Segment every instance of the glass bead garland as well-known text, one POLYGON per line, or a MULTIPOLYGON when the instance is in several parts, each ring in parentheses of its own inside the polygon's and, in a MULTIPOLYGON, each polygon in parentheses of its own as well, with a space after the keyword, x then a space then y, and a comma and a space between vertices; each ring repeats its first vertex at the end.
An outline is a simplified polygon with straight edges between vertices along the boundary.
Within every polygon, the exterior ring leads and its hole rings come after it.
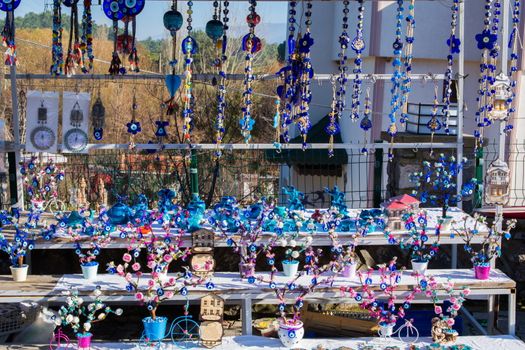
POLYGON ((219 147, 222 142, 224 136, 225 130, 224 124, 226 104, 226 73, 224 70, 227 58, 226 54, 227 42, 227 31, 229 28, 228 23, 229 19, 228 17, 229 11, 228 7, 230 2, 226 0, 223 3, 223 33, 222 40, 217 42, 217 48, 221 53, 218 58, 219 80, 217 91, 217 113, 215 129, 216 131, 216 143, 217 147, 214 155, 218 158, 222 156, 222 152, 219 147), (220 42, 220 48, 218 47, 220 42))
POLYGON ((350 44, 350 38, 347 30, 348 28, 349 0, 343 0, 344 9, 343 7, 342 32, 339 38, 339 42, 340 46, 338 70, 339 70, 339 75, 337 79, 337 82, 339 86, 336 94, 337 98, 337 105, 336 105, 338 117, 342 117, 346 104, 346 85, 348 80, 346 75, 348 69, 346 64, 347 60, 346 50, 350 44))
POLYGON ((449 52, 447 56, 447 68, 445 72, 444 89, 444 96, 443 101, 444 105, 443 110, 443 118, 442 123, 445 129, 447 136, 450 132, 449 128, 450 110, 452 91, 454 58, 454 54, 459 54, 461 41, 456 37, 456 33, 459 5, 459 0, 455 0, 451 8, 451 27, 450 36, 447 41, 447 45, 449 49, 449 52))
POLYGON ((415 7, 414 9, 415 0, 410 0, 410 4, 408 6, 408 14, 406 17, 407 26, 406 27, 405 44, 403 48, 403 69, 400 87, 401 99, 400 103, 401 115, 399 120, 401 124, 405 124, 408 118, 407 109, 408 100, 411 89, 412 78, 411 80, 413 53, 413 44, 415 39, 414 34, 416 24, 415 19, 415 7))
MULTIPOLYGON (((364 107, 363 118, 362 118, 360 123, 360 127, 364 132, 364 144, 366 145, 368 142, 368 132, 372 127, 372 123, 371 119, 372 115, 371 107, 370 90, 371 89, 367 88, 366 94, 364 102, 364 107)), ((368 150, 365 145, 361 150, 361 153, 366 154, 364 155, 368 154, 368 150)))
MULTIPOLYGON (((507 109, 507 121, 510 122, 512 114, 515 112, 515 108, 512 105, 516 95, 515 89, 517 84, 518 60, 519 59, 518 50, 519 49, 518 40, 520 21, 520 0, 515 0, 513 4, 512 19, 512 28, 509 40, 508 47, 511 48, 510 57, 510 80, 511 78, 510 86, 512 93, 511 97, 507 101, 506 105, 507 109)), ((511 124, 508 124, 505 128, 505 132, 509 132, 513 128, 511 124)))
POLYGON ((61 20, 61 0, 53 0, 53 14, 52 37, 52 64, 50 68, 50 73, 55 76, 62 75, 64 66, 63 52, 62 41, 63 28, 61 20))
MULTIPOLYGON (((438 119, 437 116, 439 103, 438 96, 438 88, 437 83, 434 83, 434 98, 430 121, 428 122, 427 126, 431 132, 431 143, 433 143, 434 137, 435 132, 440 130, 441 128, 441 124, 438 119)), ((434 150, 430 149, 430 155, 432 155, 434 150)))
POLYGON ((91 0, 85 0, 84 3, 84 10, 82 20, 82 33, 81 40, 82 60, 84 63, 82 69, 82 73, 89 73, 93 71, 94 54, 93 51, 93 23, 91 5, 91 0))
POLYGON ((184 80, 182 98, 184 105, 182 113, 183 121, 183 138, 185 142, 191 143, 191 133, 193 126, 193 121, 194 113, 192 105, 192 101, 193 97, 192 92, 193 85, 192 80, 192 69, 193 59, 192 55, 197 52, 197 44, 192 35, 193 26, 192 28, 193 1, 186 2, 188 7, 187 12, 187 36, 182 43, 182 51, 184 55, 184 80))
POLYGON ((326 133, 329 135, 329 143, 328 156, 333 158, 334 154, 333 146, 334 140, 334 135, 339 134, 339 125, 337 120, 339 117, 339 111, 338 111, 336 87, 335 81, 332 81, 332 99, 331 110, 329 116, 329 124, 325 128, 326 133))
POLYGON ((353 73, 356 74, 353 84, 352 103, 351 120, 356 122, 359 118, 359 113, 362 79, 360 75, 362 72, 362 53, 365 48, 365 42, 363 36, 364 5, 364 0, 358 0, 358 12, 357 23, 356 36, 353 40, 351 44, 352 48, 355 52, 356 56, 354 60, 354 68, 353 73))

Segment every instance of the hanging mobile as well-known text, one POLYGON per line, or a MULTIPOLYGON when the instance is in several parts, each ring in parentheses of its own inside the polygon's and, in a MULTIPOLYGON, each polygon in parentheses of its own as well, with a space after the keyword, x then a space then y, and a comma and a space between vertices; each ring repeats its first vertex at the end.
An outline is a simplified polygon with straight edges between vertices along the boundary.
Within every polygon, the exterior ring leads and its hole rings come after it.
POLYGON ((119 0, 104 0, 103 5, 103 10, 107 17, 113 21, 114 41, 112 59, 110 65, 109 73, 112 75, 125 74, 127 70, 122 66, 122 62, 119 56, 118 43, 118 21, 122 20, 126 23, 126 28, 131 20, 133 28, 133 37, 121 37, 121 43, 122 52, 128 53, 130 54, 129 59, 132 71, 138 71, 138 57, 136 53, 135 42, 135 37, 136 25, 135 18, 143 9, 145 4, 145 0, 129 0, 125 1, 119 0))
POLYGON ((103 130, 105 123, 105 108, 100 97, 100 92, 99 90, 97 98, 94 104, 93 104, 91 113, 93 129, 93 137, 98 141, 102 140, 103 136, 103 130))
POLYGON ((360 128, 364 131, 364 144, 365 146, 361 149, 361 153, 365 155, 368 154, 368 150, 366 146, 368 143, 368 132, 372 127, 372 119, 371 121, 372 114, 371 107, 370 90, 371 89, 367 88, 366 93, 364 104, 364 108, 363 117, 361 120, 360 124, 360 128))
POLYGON ((169 30, 172 37, 172 49, 170 65, 171 73, 165 76, 165 83, 170 97, 165 103, 167 106, 167 114, 171 115, 175 113, 175 96, 181 84, 181 78, 176 73, 176 67, 178 62, 176 58, 177 42, 177 31, 182 27, 183 21, 182 14, 177 9, 177 4, 176 0, 173 0, 171 9, 165 13, 163 19, 164 27, 169 30))
POLYGON ((47 126, 48 119, 47 110, 45 106, 44 99, 41 99, 41 105, 37 111, 37 122, 38 126, 32 130, 30 136, 30 140, 35 149, 41 151, 45 151, 51 148, 55 142, 56 138, 53 130, 47 126))
POLYGON ((242 40, 242 49, 246 54, 245 59, 244 82, 243 80, 244 87, 243 98, 242 117, 240 121, 241 133, 244 138, 245 143, 249 143, 255 121, 252 117, 252 99, 253 89, 252 82, 254 81, 255 77, 253 73, 253 61, 255 54, 261 50, 262 46, 262 42, 255 34, 255 27, 259 24, 261 19, 256 11, 257 1, 255 0, 249 0, 250 5, 249 10, 250 12, 246 19, 249 27, 249 33, 244 36, 242 40))
POLYGON ((71 152, 77 153, 83 151, 87 147, 88 141, 88 136, 80 127, 84 119, 84 114, 82 110, 78 101, 78 95, 77 100, 74 105, 70 113, 70 124, 73 128, 69 129, 66 133, 64 137, 64 142, 65 148, 71 152))
POLYGON ((391 92, 390 110, 389 115, 390 124, 387 131, 391 138, 391 144, 388 153, 388 158, 390 162, 393 158, 393 147, 394 139, 397 133, 397 126, 396 124, 397 120, 396 115, 400 108, 400 90, 401 64, 402 66, 401 57, 403 48, 402 35, 402 22, 404 9, 403 4, 403 0, 397 0, 397 15, 395 39, 393 45, 394 58, 392 62, 394 72, 391 79, 392 83, 391 92))
POLYGON ((53 13, 52 36, 52 64, 50 68, 50 73, 55 76, 62 75, 64 66, 63 52, 62 39, 63 30, 61 16, 61 0, 53 0, 53 13))
POLYGON ((4 59, 5 65, 11 66, 12 65, 16 65, 17 59, 16 54, 15 31, 14 11, 20 4, 21 0, 0 0, 0 10, 6 12, 6 17, 4 27, 2 31, 2 39, 3 45, 7 48, 4 55, 4 59))
POLYGON ((401 124, 405 124, 407 120, 408 116, 407 112, 409 95, 411 91, 411 85, 412 79, 411 79, 413 55, 413 45, 415 38, 414 36, 415 26, 414 8, 415 0, 410 0, 410 4, 408 6, 408 14, 406 18, 407 26, 406 25, 405 43, 403 50, 403 68, 400 86, 401 99, 400 103, 401 115, 399 120, 401 124))
POLYGON ((83 69, 82 54, 80 47, 79 27, 78 14, 78 0, 62 0, 62 3, 67 7, 71 8, 70 21, 68 48, 66 56, 64 70, 66 75, 70 76, 76 73, 77 66, 83 69))
MULTIPOLYGON (((438 87, 436 82, 434 82, 434 97, 433 106, 431 114, 431 118, 427 124, 427 126, 431 133, 431 144, 433 144, 434 136, 435 133, 441 129, 441 124, 437 118, 439 102, 438 97, 438 87)), ((433 149, 431 146, 430 152, 430 156, 434 155, 433 154, 433 149)))
POLYGON ((331 110, 329 116, 329 124, 325 127, 325 131, 329 136, 329 143, 328 156, 333 158, 334 154, 333 146, 334 142, 334 136, 340 132, 338 120, 339 116, 338 107, 338 102, 336 90, 336 85, 334 80, 331 81, 332 87, 332 99, 331 110))
POLYGON ((133 91, 132 108, 132 117, 131 121, 126 124, 127 128, 127 132, 132 136, 142 131, 140 122, 136 121, 136 112, 138 108, 137 102, 136 99, 135 91, 133 91))
POLYGON ((84 0, 84 9, 82 19, 82 30, 81 43, 80 47, 82 54, 82 63, 83 61, 82 72, 85 73, 89 73, 93 71, 94 54, 93 51, 93 23, 91 5, 92 7, 92 0, 84 0))
POLYGON ((359 113, 362 79, 360 75, 362 72, 362 53, 366 46, 363 36, 364 3, 364 0, 358 0, 358 17, 357 22, 356 37, 352 40, 351 46, 354 51, 356 55, 354 62, 354 68, 353 73, 356 74, 353 84, 352 103, 351 120, 356 122, 359 118, 359 113))
POLYGON ((449 126, 451 101, 452 91, 453 77, 454 55, 459 54, 461 42, 456 36, 456 32, 459 6, 459 0, 454 0, 453 4, 451 8, 451 27, 450 36, 447 41, 447 45, 449 49, 447 57, 447 68, 445 72, 444 88, 443 109, 443 120, 444 130, 447 135, 450 133, 449 126))
POLYGON ((192 28, 193 1, 187 1, 188 8, 187 13, 187 30, 188 32, 186 37, 182 42, 182 52, 185 56, 184 67, 184 81, 182 99, 184 105, 182 113, 183 121, 183 137, 186 142, 191 143, 191 133, 193 126, 194 111, 193 108, 193 99, 194 97, 192 91, 193 89, 192 74, 193 55, 198 52, 198 46, 196 41, 192 36, 193 26, 192 28))

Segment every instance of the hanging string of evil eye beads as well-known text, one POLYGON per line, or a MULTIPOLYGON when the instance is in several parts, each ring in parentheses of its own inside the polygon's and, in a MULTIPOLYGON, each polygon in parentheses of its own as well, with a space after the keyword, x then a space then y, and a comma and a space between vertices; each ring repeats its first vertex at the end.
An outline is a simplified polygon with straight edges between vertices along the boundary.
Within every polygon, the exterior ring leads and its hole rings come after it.
MULTIPOLYGON (((193 26, 192 28, 193 1, 186 2, 188 7, 187 12, 187 36, 182 42, 182 52, 184 55, 184 68, 185 66, 184 75, 184 81, 182 99, 184 106, 182 113, 183 121, 183 137, 186 142, 191 143, 191 133, 193 126, 194 111, 193 108, 193 94, 192 92, 193 88, 192 75, 193 55, 197 53, 198 47, 196 40, 192 36, 193 26)), ((167 121, 162 123, 168 123, 167 121)), ((163 126, 169 125, 167 124, 163 126)))
MULTIPOLYGON (((431 143, 433 143, 434 136, 435 132, 441 129, 441 124, 438 119, 437 116, 439 103, 438 96, 438 87, 436 82, 434 82, 434 97, 433 106, 431 114, 431 118, 427 124, 427 126, 431 133, 431 143)), ((431 147, 430 154, 431 155, 433 154, 433 150, 431 147)))
POLYGON ((411 91, 411 86, 412 78, 411 80, 412 67, 413 53, 414 33, 416 23, 415 20, 414 8, 415 0, 410 0, 410 4, 408 6, 408 14, 406 17, 407 24, 405 38, 405 44, 403 48, 403 62, 402 81, 400 86, 401 98, 401 112, 400 123, 405 124, 408 117, 407 110, 408 99, 411 91))
POLYGON ((178 46, 177 43, 177 32, 182 27, 183 21, 182 14, 177 9, 177 0, 172 0, 172 4, 171 9, 164 13, 163 20, 164 27, 169 31, 172 38, 171 53, 171 58, 169 64, 171 72, 165 76, 165 83, 170 97, 164 102, 167 107, 166 115, 175 115, 177 106, 175 99, 176 94, 181 84, 181 78, 176 73, 176 71, 178 60, 176 59, 178 46))
POLYGON ((338 55, 339 57, 339 63, 338 65, 339 75, 337 79, 338 87, 336 94, 337 98, 336 105, 338 117, 342 117, 346 104, 346 85, 348 80, 346 75, 348 70, 347 63, 347 58, 346 51, 350 43, 350 37, 347 30, 348 28, 349 0, 344 0, 343 5, 342 32, 339 37, 340 51, 338 55))
POLYGON ((11 66, 16 64, 17 60, 16 55, 15 32, 15 28, 14 11, 20 4, 21 0, 2 0, 0 3, 0 10, 6 12, 6 17, 3 30, 2 31, 2 39, 3 45, 7 48, 4 54, 4 59, 5 65, 11 66))
POLYGON ((300 94, 301 104, 296 118, 296 122, 302 137, 302 148, 304 151, 307 147, 307 134, 311 126, 309 115, 309 108, 312 98, 311 81, 314 75, 314 72, 310 57, 311 49, 314 43, 314 40, 311 34, 312 14, 312 9, 313 5, 311 0, 307 0, 306 4, 305 19, 305 33, 298 41, 298 48, 301 58, 302 64, 300 76, 300 94))
POLYGON ((92 7, 92 0, 84 0, 84 9, 82 19, 82 30, 81 43, 80 48, 82 52, 82 59, 83 63, 82 70, 83 73, 89 73, 93 71, 94 54, 93 51, 93 23, 91 5, 92 7))
POLYGON ((67 7, 71 7, 69 36, 68 47, 64 68, 65 74, 68 76, 75 74, 78 67, 82 70, 84 65, 82 60, 83 56, 80 46, 79 27, 78 14, 78 0, 62 0, 63 4, 67 7))
POLYGON ((452 91, 453 77, 454 55, 459 54, 461 42, 459 38, 456 37, 456 33, 459 5, 459 0, 454 0, 453 4, 451 8, 451 26, 450 35, 446 42, 449 49, 449 52, 447 56, 447 68, 445 72, 444 87, 444 93, 443 104, 444 102, 442 123, 445 129, 447 136, 450 132, 449 128, 450 110, 452 91))
MULTIPOLYGON (((372 114, 371 105, 370 92, 370 88, 367 88, 364 104, 364 109, 363 118, 362 118, 360 123, 360 127, 364 132, 364 144, 366 145, 368 142, 368 132, 372 127, 372 123, 371 118, 372 114)), ((365 145, 361 150, 361 153, 365 155, 368 154, 368 150, 365 145)))
POLYGON ((280 153, 282 144, 280 143, 281 135, 281 101, 279 97, 277 97, 275 101, 275 105, 276 111, 274 115, 273 122, 273 126, 276 131, 275 132, 275 140, 273 144, 275 149, 276 149, 276 152, 280 153))
POLYGON ((325 129, 326 132, 329 136, 329 146, 328 153, 329 157, 333 157, 334 155, 333 145, 334 141, 334 135, 338 134, 340 131, 338 120, 339 116, 337 100, 336 87, 335 81, 332 81, 332 99, 331 110, 329 116, 329 122, 325 129))
POLYGON ((259 24, 261 19, 256 11, 257 1, 255 0, 249 0, 250 5, 249 10, 250 12, 246 20, 249 27, 249 33, 244 36, 242 40, 242 48, 244 52, 246 52, 245 60, 244 87, 243 98, 242 117, 240 121, 241 133, 244 138, 245 143, 249 142, 251 138, 251 132, 256 121, 252 117, 252 101, 253 89, 252 82, 254 81, 255 77, 253 73, 253 61, 255 54, 261 50, 262 46, 262 42, 255 34, 255 27, 259 24))
POLYGON ((352 103, 351 120, 355 121, 359 120, 360 97, 361 93, 362 79, 360 75, 362 72, 362 53, 365 48, 365 43, 363 34, 364 6, 364 0, 358 0, 358 12, 357 23, 356 36, 353 40, 351 46, 354 51, 356 55, 354 62, 354 68, 353 73, 356 74, 353 84, 352 103))
POLYGON ((216 149, 214 155, 219 159, 222 155, 220 148, 225 132, 224 122, 226 105, 226 73, 224 70, 227 58, 226 54, 227 42, 228 17, 229 9, 228 11, 229 1, 224 1, 223 4, 224 9, 223 10, 224 17, 222 22, 219 20, 221 13, 218 0, 213 2, 214 12, 213 19, 206 24, 206 32, 210 38, 214 41, 217 52, 217 56, 214 62, 214 65, 217 70, 219 77, 219 81, 214 77, 213 84, 217 85, 217 113, 215 126, 216 136, 216 149))
POLYGON ((62 36, 63 30, 61 18, 61 0, 53 0, 53 14, 52 37, 52 64, 50 70, 51 75, 59 76, 63 73, 64 64, 63 55, 62 36))
MULTIPOLYGON (((512 28, 509 40, 508 46, 511 50, 510 57, 510 84, 511 94, 506 103, 507 111, 507 121, 510 121, 512 115, 515 111, 515 109, 512 105, 516 95, 515 89, 517 84, 518 61, 519 57, 518 52, 519 47, 518 43, 518 39, 520 23, 520 5, 521 7, 520 0, 514 0, 513 6, 512 17, 512 28)), ((509 132, 513 128, 511 124, 507 124, 505 128, 505 132, 509 132)))
POLYGON ((397 132, 396 117, 397 113, 400 108, 400 97, 401 69, 402 64, 401 57, 403 48, 402 35, 402 22, 404 9, 403 4, 403 0, 397 0, 396 21, 395 39, 393 44, 394 56, 392 65, 394 70, 391 80, 392 84, 391 91, 391 98, 390 105, 391 109, 389 115, 390 124, 387 131, 391 138, 391 146, 388 153, 388 159, 392 161, 393 157, 392 145, 397 132))
POLYGON ((483 142, 483 138, 484 128, 491 125, 489 114, 492 109, 492 96, 491 87, 495 80, 496 63, 499 52, 498 42, 499 18, 501 5, 498 0, 494 0, 494 12, 492 15, 492 8, 493 0, 485 0, 485 5, 484 26, 482 32, 475 36, 478 49, 482 50, 482 54, 480 66, 480 74, 478 95, 477 97, 478 109, 476 113, 476 121, 478 129, 474 133, 476 141, 476 149, 482 146, 483 142), (492 19, 492 27, 491 24, 491 17, 492 19))
POLYGON ((136 97, 135 90, 133 92, 132 105, 131 112, 132 116, 131 121, 126 124, 127 130, 127 131, 130 135, 130 138, 133 139, 133 136, 142 131, 140 122, 136 121, 136 112, 138 108, 136 97))

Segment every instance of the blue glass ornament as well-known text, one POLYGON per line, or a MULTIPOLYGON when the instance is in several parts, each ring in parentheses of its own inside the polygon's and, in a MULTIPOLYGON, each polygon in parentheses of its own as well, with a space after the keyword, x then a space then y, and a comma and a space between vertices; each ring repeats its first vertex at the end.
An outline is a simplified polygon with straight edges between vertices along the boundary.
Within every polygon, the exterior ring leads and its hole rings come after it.
POLYGON ((224 26, 222 22, 218 20, 211 20, 207 22, 205 30, 208 37, 214 41, 216 41, 221 37, 223 36, 224 32, 224 26))
POLYGON ((178 11, 173 9, 171 9, 164 14, 163 19, 163 23, 165 28, 170 31, 171 35, 174 36, 178 30, 182 27, 183 22, 183 18, 182 14, 178 11))
POLYGON ((166 137, 167 135, 166 127, 169 126, 169 122, 167 121, 156 121, 155 123, 157 127, 155 134, 158 137, 166 137))
MULTIPOLYGON (((12 11, 16 9, 20 4, 21 0, 0 0, 0 10, 6 12, 12 11)), ((67 0, 63 0, 65 1, 67 0)))
POLYGON ((197 53, 198 51, 198 45, 196 41, 193 37, 189 36, 187 36, 182 42, 181 47, 182 45, 182 51, 185 55, 189 53, 193 55, 197 53))
POLYGON ((126 124, 127 128, 127 132, 130 134, 135 135, 140 132, 141 132, 141 127, 140 122, 134 121, 134 120, 126 124))
POLYGON ((174 97, 181 84, 181 80, 179 76, 174 74, 170 74, 165 76, 165 83, 169 93, 172 98, 174 97))

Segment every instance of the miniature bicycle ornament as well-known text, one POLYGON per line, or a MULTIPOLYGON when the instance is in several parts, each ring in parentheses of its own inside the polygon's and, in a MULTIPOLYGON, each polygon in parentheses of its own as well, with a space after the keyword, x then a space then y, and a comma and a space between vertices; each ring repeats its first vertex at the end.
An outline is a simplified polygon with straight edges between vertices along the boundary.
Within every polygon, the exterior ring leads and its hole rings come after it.
POLYGON ((72 343, 71 345, 69 337, 63 333, 61 328, 60 327, 55 331, 53 333, 50 341, 49 348, 50 350, 57 349, 66 349, 73 348, 72 343))
POLYGON ((189 300, 187 299, 184 309, 184 315, 180 316, 173 320, 169 329, 166 333, 158 334, 159 333, 152 330, 145 329, 139 341, 139 345, 140 349, 161 349, 163 346, 163 340, 166 338, 171 338, 172 343, 176 348, 186 349, 198 346, 200 340, 199 335, 200 325, 194 321, 188 311, 189 307, 189 300))

